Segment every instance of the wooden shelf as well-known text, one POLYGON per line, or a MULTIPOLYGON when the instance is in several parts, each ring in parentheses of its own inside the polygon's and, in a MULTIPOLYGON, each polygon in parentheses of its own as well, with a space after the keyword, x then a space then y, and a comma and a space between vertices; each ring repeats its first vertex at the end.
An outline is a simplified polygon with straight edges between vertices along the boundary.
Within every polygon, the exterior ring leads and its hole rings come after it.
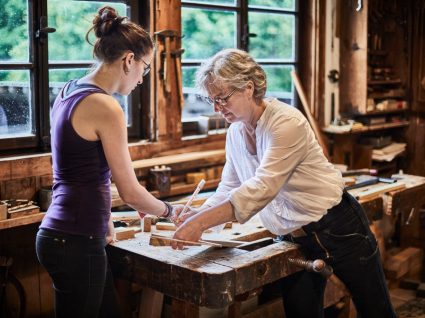
POLYGON ((401 128, 409 126, 409 121, 403 121, 403 122, 379 124, 370 126, 364 126, 361 128, 349 131, 332 131, 328 129, 324 128, 321 130, 328 134, 343 135, 360 134, 373 131, 385 130, 388 129, 401 128))
POLYGON ((370 93, 368 94, 368 98, 377 99, 406 99, 406 96, 407 95, 398 93, 399 94, 385 93, 378 93, 374 92, 376 93, 370 93))
POLYGON ((383 115, 392 114, 405 113, 409 110, 406 108, 402 109, 397 109, 381 111, 377 110, 378 111, 372 111, 365 113, 360 114, 356 114, 355 117, 361 117, 373 115, 383 115))
POLYGON ((164 165, 172 167, 177 166, 185 165, 191 167, 196 162, 198 168, 203 163, 211 165, 225 162, 225 152, 224 148, 219 150, 192 152, 173 155, 152 158, 134 161, 132 164, 134 169, 138 169, 147 170, 153 167, 158 166, 164 165))
POLYGON ((0 230, 5 229, 31 224, 41 222, 45 214, 45 212, 41 212, 39 213, 38 213, 26 216, 14 218, 12 219, 8 219, 0 221, 0 230))
POLYGON ((368 80, 367 84, 370 85, 392 85, 401 84, 401 80, 399 79, 395 79, 391 80, 368 80))

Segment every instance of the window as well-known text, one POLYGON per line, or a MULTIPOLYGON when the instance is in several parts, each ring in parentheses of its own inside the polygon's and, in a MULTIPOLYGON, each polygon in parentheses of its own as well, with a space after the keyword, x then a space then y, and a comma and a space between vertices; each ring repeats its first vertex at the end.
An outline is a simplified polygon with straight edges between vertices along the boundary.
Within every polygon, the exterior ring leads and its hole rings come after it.
POLYGON ((182 113, 183 129, 184 135, 194 133, 194 122, 198 123, 198 131, 205 127, 204 121, 210 122, 207 127, 212 128, 216 127, 220 128, 224 127, 224 121, 214 115, 213 109, 204 101, 196 90, 194 81, 196 70, 203 61, 222 49, 236 47, 247 51, 263 66, 268 78, 268 85, 267 96, 273 96, 293 105, 294 93, 290 72, 297 64, 296 53, 297 23, 298 9, 296 0, 199 0, 186 1, 182 0, 182 46, 185 50, 182 59, 183 89, 185 101, 182 113), (215 119, 215 124, 210 123, 215 119))
MULTIPOLYGON (((92 54, 92 46, 85 41, 85 34, 92 24, 92 20, 94 15, 101 6, 108 5, 113 7, 122 15, 130 16, 131 20, 137 22, 137 13, 130 10, 132 1, 119 0, 111 1, 81 1, 43 0, 39 1, 21 0, 0 0, 3 10, 0 20, 0 96, 0 149, 33 148, 37 147, 47 149, 49 145, 49 110, 53 103, 57 94, 67 81, 85 75, 95 63, 92 54)), ((125 111, 130 136, 135 136, 140 129, 139 114, 139 107, 135 107, 139 100, 140 91, 136 90, 129 97, 115 96, 125 111)))

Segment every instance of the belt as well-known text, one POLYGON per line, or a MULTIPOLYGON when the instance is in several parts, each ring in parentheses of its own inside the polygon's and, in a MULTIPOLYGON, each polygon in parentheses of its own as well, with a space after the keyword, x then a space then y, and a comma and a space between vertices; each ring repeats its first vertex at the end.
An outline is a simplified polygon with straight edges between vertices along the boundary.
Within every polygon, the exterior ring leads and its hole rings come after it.
POLYGON ((301 228, 297 229, 289 233, 290 236, 294 238, 302 237, 307 236, 307 233, 302 229, 304 228, 301 228))

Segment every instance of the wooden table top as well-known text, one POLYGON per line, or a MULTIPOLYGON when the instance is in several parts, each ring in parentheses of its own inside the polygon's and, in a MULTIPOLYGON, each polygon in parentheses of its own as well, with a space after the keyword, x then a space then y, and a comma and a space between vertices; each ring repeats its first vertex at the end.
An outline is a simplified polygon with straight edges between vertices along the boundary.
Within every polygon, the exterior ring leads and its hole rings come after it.
MULTIPOLYGON (((107 248, 114 275, 147 286, 174 298, 186 301, 199 306, 204 306, 212 308, 221 308, 233 302, 236 296, 255 289, 300 270, 288 262, 288 257, 302 257, 296 245, 283 242, 273 243, 251 251, 234 248, 217 248, 205 246, 194 246, 188 247, 183 250, 174 250, 168 246, 149 246, 150 233, 137 233, 136 238, 117 242, 107 248)), ((238 240, 243 240, 246 233, 255 239, 272 235, 267 230, 263 229, 252 230, 258 225, 241 225, 235 223, 232 229, 224 229, 219 237, 226 238, 234 238, 238 240)), ((204 240, 216 234, 203 234, 204 240)), ((163 234, 167 234, 167 231, 159 231, 163 234)))

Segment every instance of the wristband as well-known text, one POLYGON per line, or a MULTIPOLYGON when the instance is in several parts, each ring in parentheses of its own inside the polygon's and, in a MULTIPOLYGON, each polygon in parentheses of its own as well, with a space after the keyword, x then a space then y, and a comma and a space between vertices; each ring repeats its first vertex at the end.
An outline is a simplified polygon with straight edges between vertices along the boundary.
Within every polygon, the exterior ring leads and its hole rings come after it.
POLYGON ((163 201, 164 205, 165 203, 166 208, 163 214, 164 215, 160 215, 162 216, 160 217, 167 218, 171 217, 173 209, 172 205, 168 202, 167 201, 163 201))

